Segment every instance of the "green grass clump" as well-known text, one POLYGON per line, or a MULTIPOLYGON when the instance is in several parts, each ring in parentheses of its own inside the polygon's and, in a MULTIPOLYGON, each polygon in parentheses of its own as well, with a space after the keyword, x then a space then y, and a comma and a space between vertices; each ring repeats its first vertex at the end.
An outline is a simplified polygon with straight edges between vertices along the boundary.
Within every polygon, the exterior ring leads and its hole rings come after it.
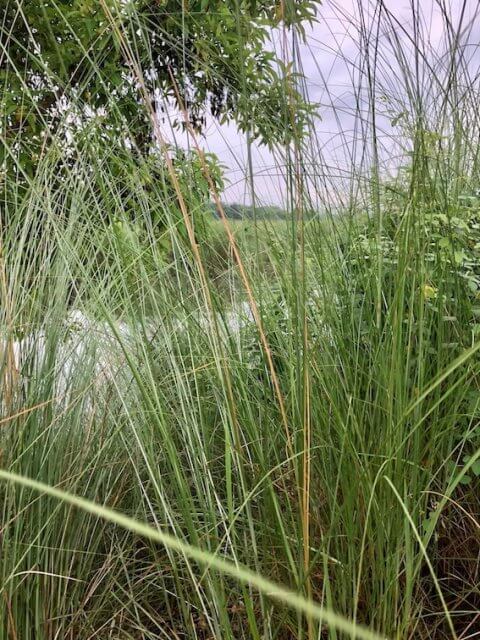
MULTIPOLYGON (((169 163, 171 150, 159 145, 157 155, 138 156, 119 145, 103 147, 94 136, 68 155, 53 136, 32 177, 9 179, 2 192, 0 270, 1 483, 0 640, 187 638, 203 640, 310 640, 324 638, 467 638, 476 633, 480 603, 478 566, 480 449, 479 411, 480 205, 477 197, 476 82, 460 64, 458 73, 418 61, 415 69, 406 63, 402 40, 377 38, 376 76, 369 67, 373 32, 359 21, 363 71, 353 84, 366 98, 369 115, 359 103, 352 114, 362 129, 364 152, 343 188, 321 163, 315 132, 285 150, 287 220, 213 221, 211 199, 219 209, 220 197, 202 156, 179 155, 181 166, 169 163), (387 181, 381 164, 380 126, 373 116, 379 94, 407 102, 403 114, 406 165, 387 181), (382 54, 395 60, 403 93, 392 93, 382 54), (312 201, 323 193, 318 165, 328 188, 318 217, 311 217, 312 201), (430 72, 430 83, 413 83, 430 72)), ((461 49, 461 29, 446 49, 452 65, 461 49)), ((378 28, 394 24, 387 10, 374 18, 378 28)), ((424 52, 417 30, 412 53, 424 52)), ((346 153, 359 160, 345 139, 346 153)))

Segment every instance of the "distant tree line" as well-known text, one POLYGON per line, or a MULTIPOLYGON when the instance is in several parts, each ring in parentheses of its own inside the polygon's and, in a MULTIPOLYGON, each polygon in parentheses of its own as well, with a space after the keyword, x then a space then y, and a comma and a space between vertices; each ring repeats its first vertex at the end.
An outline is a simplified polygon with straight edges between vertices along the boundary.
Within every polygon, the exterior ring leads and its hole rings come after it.
MULTIPOLYGON (((226 216, 230 219, 237 220, 283 220, 290 219, 292 214, 283 208, 274 205, 262 206, 256 206, 255 208, 251 205, 245 205, 237 203, 228 204, 222 202, 222 206, 226 216)), ((210 207, 215 217, 220 217, 217 207, 214 203, 210 203, 210 207)), ((305 217, 312 218, 319 214, 312 210, 306 213, 305 217)))

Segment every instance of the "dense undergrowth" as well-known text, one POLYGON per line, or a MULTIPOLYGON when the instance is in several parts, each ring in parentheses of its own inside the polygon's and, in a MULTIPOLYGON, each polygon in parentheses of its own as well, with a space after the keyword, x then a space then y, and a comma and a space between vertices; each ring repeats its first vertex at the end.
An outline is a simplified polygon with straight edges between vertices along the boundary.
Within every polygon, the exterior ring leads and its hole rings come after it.
MULTIPOLYGON (((399 81, 416 95, 402 131, 409 151, 407 166, 388 181, 381 175, 378 155, 369 156, 368 179, 360 165, 342 191, 334 181, 319 218, 302 221, 303 206, 310 208, 313 186, 292 160, 286 200, 290 220, 249 222, 241 227, 212 220, 210 198, 218 201, 218 178, 209 180, 209 166, 191 155, 169 166, 170 149, 142 158, 119 145, 100 150, 93 136, 66 157, 55 139, 37 163, 33 177, 6 176, 2 194, 0 278, 2 341, 0 639, 10 640, 182 638, 276 640, 326 638, 474 638, 480 629, 479 552, 480 413, 478 331, 480 315, 480 202, 476 196, 476 77, 459 62, 455 82, 449 64, 458 60, 461 42, 450 41, 445 73, 451 80, 447 87, 436 76, 414 91, 399 41, 389 42, 399 61, 399 81)), ((311 160, 317 151, 313 130, 311 140, 293 145, 290 153, 311 160)), ((366 149, 375 146, 375 124, 359 109, 366 149)), ((423 73, 441 74, 425 54, 423 73)), ((379 60, 377 92, 386 92, 379 60)), ((390 24, 388 12, 372 19, 390 24)), ((368 51, 362 48, 363 64, 371 64, 368 51)))

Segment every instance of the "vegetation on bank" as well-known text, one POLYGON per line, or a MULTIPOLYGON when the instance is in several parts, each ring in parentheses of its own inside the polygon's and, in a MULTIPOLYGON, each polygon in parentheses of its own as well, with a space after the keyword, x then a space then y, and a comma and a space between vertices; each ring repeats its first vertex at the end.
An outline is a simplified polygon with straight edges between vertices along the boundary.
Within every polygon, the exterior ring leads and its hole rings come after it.
POLYGON ((69 2, 10 3, 0 30, 3 115, 0 250, 1 381, 0 454, 0 640, 109 639, 285 640, 419 638, 474 638, 479 629, 480 455, 479 411, 480 225, 477 100, 478 78, 463 56, 478 14, 469 27, 443 16, 448 41, 439 62, 427 39, 418 6, 413 8, 411 40, 401 40, 397 22, 387 9, 350 22, 357 29, 360 61, 353 89, 365 102, 352 108, 362 138, 362 157, 344 140, 353 168, 344 184, 322 159, 308 114, 313 113, 292 60, 313 2, 115 3, 69 2), (285 170, 285 204, 279 210, 260 206, 242 208, 239 222, 221 202, 223 175, 217 159, 196 150, 197 134, 188 117, 182 122, 191 135, 189 153, 163 141, 162 128, 137 93, 133 101, 144 129, 131 128, 145 144, 127 144, 114 128, 125 125, 124 105, 94 115, 72 133, 79 112, 116 103, 105 79, 123 64, 134 74, 153 68, 156 48, 169 46, 175 53, 173 77, 165 71, 151 86, 175 96, 181 119, 183 68, 196 77, 194 117, 210 104, 212 88, 229 82, 220 111, 226 107, 253 138, 279 113, 291 123, 288 141, 267 132, 285 170), (272 25, 280 29, 283 53, 276 60, 271 111, 249 112, 250 84, 258 77, 263 92, 272 85, 249 58, 271 61, 263 39, 272 25), (380 95, 403 142, 402 166, 383 172, 378 106, 380 95), (58 86, 70 102, 65 113, 52 112, 31 94, 43 73, 39 91, 58 86), (209 28, 223 47, 201 53, 210 36, 195 37, 209 28), (321 196, 323 217, 308 215, 321 196), (27 105, 18 118, 10 103, 27 105), (397 74, 395 91, 390 84, 393 67, 397 74), (36 138, 39 121, 46 134, 36 138))
MULTIPOLYGON (((258 221, 269 220, 273 221, 278 220, 288 220, 290 217, 288 210, 278 206, 272 205, 265 206, 259 205, 255 206, 236 203, 221 203, 221 207, 226 217, 232 220, 239 220, 258 221)), ((312 210, 304 213, 304 219, 311 219, 319 216, 319 211, 312 210)), ((210 207, 216 218, 221 218, 221 213, 215 203, 211 203, 210 207)))

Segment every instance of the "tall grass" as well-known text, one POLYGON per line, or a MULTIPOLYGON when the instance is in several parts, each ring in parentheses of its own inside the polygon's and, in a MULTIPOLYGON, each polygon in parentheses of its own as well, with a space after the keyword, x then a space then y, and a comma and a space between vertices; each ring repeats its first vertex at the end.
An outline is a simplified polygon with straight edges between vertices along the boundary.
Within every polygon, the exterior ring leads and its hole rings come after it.
MULTIPOLYGON (((327 8, 349 21, 358 50, 351 66, 354 138, 340 129, 349 170, 345 178, 323 158, 316 132, 277 153, 286 170, 285 206, 292 216, 286 225, 258 222, 253 238, 235 232, 226 218, 222 233, 212 231, 205 197, 195 189, 193 163, 175 166, 160 122, 152 122, 159 158, 132 155, 123 144, 99 145, 94 133, 66 150, 60 131, 39 159, 34 177, 8 182, 3 192, 0 269, 2 345, 0 632, 1 639, 120 638, 276 639, 473 637, 479 628, 478 555, 478 363, 474 296, 448 262, 432 258, 432 216, 444 214, 449 236, 466 210, 460 198, 478 185, 478 76, 466 46, 479 21, 438 9, 447 39, 443 55, 436 57, 419 4, 412 2, 411 25, 406 28, 383 3, 358 2, 353 12, 331 2, 327 8), (402 135, 396 138, 385 115, 401 113, 402 135), (302 215, 315 202, 324 216, 312 222, 302 215)), ((118 41, 137 68, 129 24, 116 26, 118 41)), ((280 33, 284 55, 301 67, 298 40, 280 33)), ((297 78, 287 75, 283 118, 296 118, 287 87, 297 78)), ((213 180, 208 180, 211 199, 222 205, 213 180)), ((11 158, 18 152, 20 138, 6 144, 11 158)), ((2 49, 8 53, 8 34, 2 34, 2 49)))

